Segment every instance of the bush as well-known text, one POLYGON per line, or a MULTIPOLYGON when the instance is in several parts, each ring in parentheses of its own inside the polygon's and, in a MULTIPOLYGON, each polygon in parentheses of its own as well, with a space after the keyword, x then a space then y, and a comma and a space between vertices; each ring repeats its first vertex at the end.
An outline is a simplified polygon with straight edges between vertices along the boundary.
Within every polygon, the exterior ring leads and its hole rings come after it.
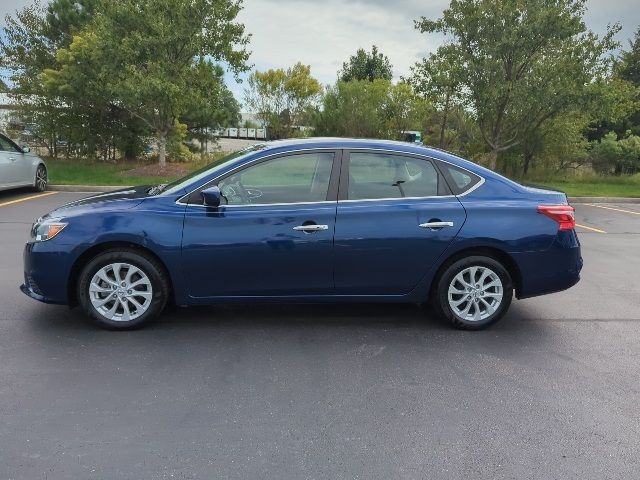
POLYGON ((633 174, 640 171, 640 137, 633 135, 629 135, 625 138, 618 140, 615 132, 610 132, 603 137, 601 141, 594 144, 591 150, 591 160, 593 168, 597 173, 604 174, 614 174, 618 175, 627 174, 633 174))

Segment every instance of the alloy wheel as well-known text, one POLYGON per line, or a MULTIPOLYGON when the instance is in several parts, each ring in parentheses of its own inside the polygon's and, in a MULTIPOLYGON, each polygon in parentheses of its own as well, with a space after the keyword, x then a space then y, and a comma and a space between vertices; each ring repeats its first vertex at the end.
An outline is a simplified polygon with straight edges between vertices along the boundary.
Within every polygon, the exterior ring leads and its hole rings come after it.
POLYGON ((107 320, 125 322, 134 320, 142 315, 148 310, 152 300, 152 287, 150 279, 139 267, 126 263, 112 263, 100 268, 92 277, 89 287, 89 298, 95 310, 107 320))
POLYGON ((48 179, 47 178, 47 173, 45 168, 41 166, 40 165, 37 169, 36 174, 36 180, 35 178, 36 187, 38 190, 43 191, 46 189, 48 179))
POLYGON ((461 271, 452 279, 448 289, 448 302, 451 309, 456 316, 465 321, 476 322, 486 319, 496 312, 502 302, 504 294, 503 284, 498 275, 488 267, 480 266, 472 266, 461 271))

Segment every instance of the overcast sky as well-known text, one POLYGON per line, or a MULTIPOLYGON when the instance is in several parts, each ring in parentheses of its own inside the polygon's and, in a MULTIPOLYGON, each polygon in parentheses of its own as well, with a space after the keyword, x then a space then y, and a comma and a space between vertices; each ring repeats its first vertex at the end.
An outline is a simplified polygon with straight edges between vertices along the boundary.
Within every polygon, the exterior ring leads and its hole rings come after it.
MULTIPOLYGON (((258 70, 274 67, 288 67, 299 61, 311 65, 312 74, 324 84, 333 83, 343 62, 360 47, 368 49, 374 44, 390 58, 396 78, 409 72, 409 67, 420 58, 437 47, 441 39, 435 35, 422 35, 413 28, 413 20, 425 16, 436 19, 450 0, 246 0, 240 18, 246 27, 246 31, 252 33, 250 63, 258 70)), ((593 31, 600 34, 606 30, 607 24, 618 22, 624 27, 617 39, 626 47, 628 41, 640 24, 640 11, 637 0, 589 0, 586 22, 593 31)), ((0 0, 0 25, 4 25, 4 16, 28 4, 32 0, 0 0)), ((228 81, 238 100, 242 101, 243 86, 237 84, 229 74, 228 81)))

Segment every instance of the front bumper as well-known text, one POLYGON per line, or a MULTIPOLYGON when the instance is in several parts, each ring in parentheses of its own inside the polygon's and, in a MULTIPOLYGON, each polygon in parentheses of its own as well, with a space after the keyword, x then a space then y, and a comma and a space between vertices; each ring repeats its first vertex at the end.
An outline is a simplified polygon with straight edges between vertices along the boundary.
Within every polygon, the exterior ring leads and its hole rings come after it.
POLYGON ((68 288, 71 269, 76 257, 74 253, 74 246, 57 244, 52 241, 50 242, 30 243, 26 244, 23 255, 24 265, 24 282, 19 289, 28 296, 36 300, 46 303, 64 305, 68 303, 68 288))
POLYGON ((40 294, 36 293, 32 287, 25 284, 22 284, 19 288, 24 294, 30 297, 41 302, 50 304, 63 305, 67 302, 62 302, 58 300, 44 296, 40 294))

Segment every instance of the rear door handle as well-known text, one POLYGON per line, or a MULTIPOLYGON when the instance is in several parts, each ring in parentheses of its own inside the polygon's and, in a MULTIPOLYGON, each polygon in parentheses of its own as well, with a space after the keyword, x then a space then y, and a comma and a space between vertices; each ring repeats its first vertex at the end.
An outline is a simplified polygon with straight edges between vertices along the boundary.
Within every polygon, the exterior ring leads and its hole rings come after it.
POLYGON ((308 224, 310 225, 302 225, 293 227, 293 230, 298 231, 302 231, 306 233, 328 230, 328 225, 308 224))
POLYGON ((424 228, 430 228, 432 229, 448 227, 453 227, 455 223, 448 221, 432 221, 434 222, 430 222, 419 224, 419 227, 424 228))

